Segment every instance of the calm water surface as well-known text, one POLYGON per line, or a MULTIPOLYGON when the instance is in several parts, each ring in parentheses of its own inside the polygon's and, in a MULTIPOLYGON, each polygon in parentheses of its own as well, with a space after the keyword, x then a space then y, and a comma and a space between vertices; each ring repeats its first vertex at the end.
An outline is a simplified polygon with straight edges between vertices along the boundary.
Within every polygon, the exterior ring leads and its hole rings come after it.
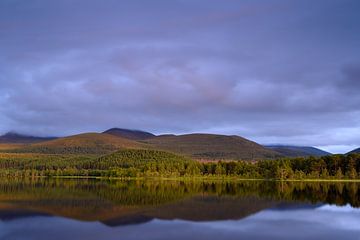
POLYGON ((188 239, 331 239, 360 239, 360 185, 356 183, 323 183, 239 182, 206 182, 154 181, 117 181, 44 179, 28 181, 1 180, 0 185, 0 240, 11 240, 32 239, 36 240, 51 239, 104 239, 108 240, 117 239, 188 239))

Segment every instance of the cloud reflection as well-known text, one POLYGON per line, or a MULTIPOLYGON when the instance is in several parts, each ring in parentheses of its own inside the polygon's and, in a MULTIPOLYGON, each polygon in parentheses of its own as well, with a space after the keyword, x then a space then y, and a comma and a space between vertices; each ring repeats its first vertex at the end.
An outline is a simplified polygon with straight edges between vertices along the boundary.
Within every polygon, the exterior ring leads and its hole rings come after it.
POLYGON ((169 221, 159 220, 154 220, 145 224, 116 227, 112 228, 97 222, 81 222, 63 218, 53 217, 35 217, 0 223, 0 240, 13 240, 32 239, 41 240, 50 238, 55 240, 66 239, 87 239, 91 240, 100 239, 112 240, 119 239, 139 240, 144 239, 210 239, 260 239, 317 239, 359 239, 360 233, 360 213, 358 209, 353 209, 349 206, 341 207, 326 205, 321 207, 312 209, 284 210, 266 210, 242 220, 234 221, 193 222, 178 220, 169 221))

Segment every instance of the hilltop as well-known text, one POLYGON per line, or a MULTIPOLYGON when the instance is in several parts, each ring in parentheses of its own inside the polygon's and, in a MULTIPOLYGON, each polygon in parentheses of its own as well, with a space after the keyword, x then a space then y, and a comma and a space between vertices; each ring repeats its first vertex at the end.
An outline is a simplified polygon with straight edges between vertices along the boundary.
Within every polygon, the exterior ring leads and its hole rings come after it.
POLYGON ((105 131, 102 133, 109 134, 115 136, 133 140, 143 140, 155 137, 155 135, 149 132, 147 132, 139 130, 134 130, 119 128, 112 128, 110 129, 105 131))
POLYGON ((331 155, 331 153, 322 150, 314 147, 304 146, 299 146, 281 145, 269 145, 264 147, 275 151, 287 157, 298 157, 317 156, 317 157, 331 155))

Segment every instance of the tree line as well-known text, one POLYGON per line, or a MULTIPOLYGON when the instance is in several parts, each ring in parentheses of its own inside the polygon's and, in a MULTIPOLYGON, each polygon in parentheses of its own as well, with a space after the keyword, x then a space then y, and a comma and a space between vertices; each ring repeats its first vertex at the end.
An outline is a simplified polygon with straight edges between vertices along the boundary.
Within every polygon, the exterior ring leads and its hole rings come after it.
POLYGON ((30 177, 43 176, 88 176, 111 177, 223 177, 234 177, 248 179, 278 179, 282 180, 291 179, 356 179, 360 178, 360 154, 336 155, 331 155, 322 157, 292 158, 286 158, 275 160, 247 161, 234 161, 200 162, 192 160, 186 157, 167 152, 155 150, 142 150, 128 149, 119 151, 115 153, 100 157, 92 155, 57 155, 35 154, 13 154, 7 153, 0 154, 0 176, 30 177))

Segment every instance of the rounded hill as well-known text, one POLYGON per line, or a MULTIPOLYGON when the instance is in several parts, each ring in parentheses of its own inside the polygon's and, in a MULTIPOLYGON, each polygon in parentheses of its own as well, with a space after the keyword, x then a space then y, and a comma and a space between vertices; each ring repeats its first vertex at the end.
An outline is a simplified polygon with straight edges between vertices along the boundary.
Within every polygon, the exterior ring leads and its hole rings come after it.
POLYGON ((45 142, 32 144, 16 151, 27 152, 45 153, 58 154, 104 154, 113 152, 120 149, 136 148, 140 148, 144 147, 144 144, 138 142, 123 138, 114 136, 108 134, 94 133, 84 133, 86 134, 81 134, 57 139, 45 142))
POLYGON ((232 136, 209 134, 189 134, 185 135, 164 135, 155 137, 144 141, 154 148, 169 151, 176 153, 185 155, 196 159, 213 160, 220 160, 224 159, 231 160, 245 160, 268 159, 280 157, 282 156, 281 154, 269 149, 267 149, 256 143, 238 136, 232 136))
POLYGON ((151 133, 139 130, 135 130, 118 128, 112 128, 102 133, 109 134, 115 136, 133 140, 141 140, 148 139, 154 137, 155 137, 155 135, 151 133))

